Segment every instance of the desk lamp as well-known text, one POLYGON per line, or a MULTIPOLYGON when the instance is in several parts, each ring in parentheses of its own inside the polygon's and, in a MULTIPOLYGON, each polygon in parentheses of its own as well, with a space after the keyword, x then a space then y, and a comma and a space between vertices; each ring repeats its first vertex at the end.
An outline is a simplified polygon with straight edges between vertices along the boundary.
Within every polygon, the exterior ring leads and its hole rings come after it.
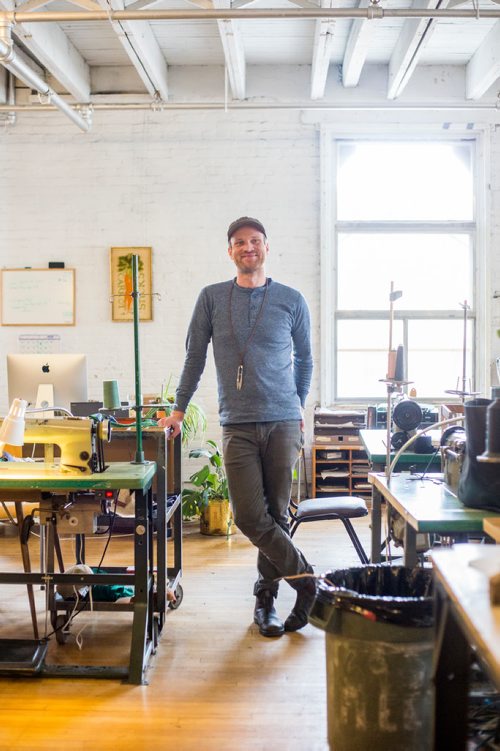
POLYGON ((0 451, 3 451, 5 445, 8 444, 16 446, 20 446, 24 445, 25 415, 27 407, 27 401, 15 397, 12 403, 8 415, 4 419, 0 428, 0 451))

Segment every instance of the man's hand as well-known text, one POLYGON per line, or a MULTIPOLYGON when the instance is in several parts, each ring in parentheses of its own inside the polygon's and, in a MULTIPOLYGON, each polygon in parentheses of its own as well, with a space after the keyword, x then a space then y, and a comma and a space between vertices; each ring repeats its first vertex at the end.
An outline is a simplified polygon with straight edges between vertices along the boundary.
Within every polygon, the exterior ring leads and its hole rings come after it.
POLYGON ((300 408, 301 413, 301 417, 300 426, 303 433, 305 430, 305 411, 303 407, 300 408))
POLYGON ((158 420, 157 425, 166 429, 168 436, 168 440, 177 437, 181 432, 184 415, 184 412, 178 411, 174 411, 167 417, 163 417, 158 420))

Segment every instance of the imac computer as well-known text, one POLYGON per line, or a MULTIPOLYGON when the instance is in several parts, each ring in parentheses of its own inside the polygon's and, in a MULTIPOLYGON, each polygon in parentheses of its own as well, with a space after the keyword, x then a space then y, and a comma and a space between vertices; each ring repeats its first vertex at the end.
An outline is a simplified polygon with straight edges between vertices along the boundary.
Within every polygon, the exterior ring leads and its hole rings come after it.
POLYGON ((11 404, 14 398, 20 398, 28 401, 28 407, 44 408, 50 410, 59 407, 69 410, 71 402, 87 400, 87 372, 86 355, 80 354, 7 354, 7 371, 9 403, 11 404))

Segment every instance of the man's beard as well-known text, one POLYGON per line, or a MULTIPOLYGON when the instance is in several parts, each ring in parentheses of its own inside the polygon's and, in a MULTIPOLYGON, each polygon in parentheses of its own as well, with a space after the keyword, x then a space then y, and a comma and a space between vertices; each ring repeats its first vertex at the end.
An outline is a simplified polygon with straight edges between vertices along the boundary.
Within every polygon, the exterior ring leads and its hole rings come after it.
POLYGON ((240 260, 236 261, 236 266, 239 271, 244 274, 251 274, 263 268, 265 259, 261 257, 257 257, 254 259, 252 259, 252 264, 250 265, 244 263, 240 260))

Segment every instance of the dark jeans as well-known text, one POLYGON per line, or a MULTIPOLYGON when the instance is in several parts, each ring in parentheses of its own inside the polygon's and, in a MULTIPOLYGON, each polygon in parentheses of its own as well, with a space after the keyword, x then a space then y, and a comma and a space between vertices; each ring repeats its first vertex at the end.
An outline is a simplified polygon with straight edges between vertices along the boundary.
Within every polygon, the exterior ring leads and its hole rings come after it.
POLYGON ((277 578, 313 571, 301 551, 295 546, 289 535, 288 512, 293 470, 302 446, 302 433, 299 421, 271 422, 223 425, 223 452, 231 502, 236 525, 259 550, 257 562, 258 576, 254 589, 254 595, 268 589, 276 596, 279 584, 277 578))

